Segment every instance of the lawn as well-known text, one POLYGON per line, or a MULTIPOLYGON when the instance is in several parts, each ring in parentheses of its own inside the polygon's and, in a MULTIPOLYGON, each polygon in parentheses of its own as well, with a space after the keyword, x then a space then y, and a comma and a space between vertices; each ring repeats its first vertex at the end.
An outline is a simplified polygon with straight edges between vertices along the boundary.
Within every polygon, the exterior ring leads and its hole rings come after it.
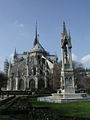
MULTIPOLYGON (((66 116, 71 117, 75 117, 86 118, 90 118, 90 102, 80 102, 70 103, 60 104, 56 103, 40 102, 36 100, 38 99, 34 98, 25 98, 22 102, 21 100, 23 99, 12 98, 14 99, 11 99, 11 100, 7 102, 3 105, 0 106, 0 111, 6 110, 8 107, 8 109, 13 107, 13 105, 17 107, 17 103, 16 105, 17 101, 19 104, 21 101, 22 104, 19 105, 22 105, 23 103, 23 107, 24 106, 29 105, 27 106, 35 108, 39 109, 38 108, 42 109, 44 108, 48 108, 55 111, 55 113, 59 114, 58 115, 66 117, 66 116), (13 104, 14 102, 15 104, 15 105, 13 104)), ((0 116, 1 117, 3 118, 3 116, 0 116)))
POLYGON ((86 118, 90 118, 90 102, 80 102, 70 103, 60 104, 54 103, 40 102, 35 99, 30 99, 30 103, 31 103, 33 107, 38 107, 36 108, 41 107, 39 108, 47 107, 56 111, 60 114, 58 115, 65 116, 80 117, 86 118))
POLYGON ((6 120, 10 119, 10 116, 6 115, 0 115, 0 120, 6 120))

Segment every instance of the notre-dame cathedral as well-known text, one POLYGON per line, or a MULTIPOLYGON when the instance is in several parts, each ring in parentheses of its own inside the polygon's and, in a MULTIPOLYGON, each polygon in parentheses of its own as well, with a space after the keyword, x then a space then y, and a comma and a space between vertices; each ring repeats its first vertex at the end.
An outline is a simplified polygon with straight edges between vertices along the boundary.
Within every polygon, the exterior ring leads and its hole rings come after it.
POLYGON ((8 62, 8 60, 5 61, 4 66, 4 70, 5 72, 8 76, 7 86, 6 90, 13 91, 26 90, 39 89, 43 88, 47 88, 49 87, 49 83, 51 75, 53 72, 54 63, 57 62, 57 56, 55 55, 50 55, 49 52, 46 51, 42 46, 39 41, 37 31, 37 24, 36 26, 36 30, 35 37, 33 45, 33 48, 29 51, 23 52, 25 53, 19 54, 17 52, 15 48, 13 59, 13 62, 8 62))

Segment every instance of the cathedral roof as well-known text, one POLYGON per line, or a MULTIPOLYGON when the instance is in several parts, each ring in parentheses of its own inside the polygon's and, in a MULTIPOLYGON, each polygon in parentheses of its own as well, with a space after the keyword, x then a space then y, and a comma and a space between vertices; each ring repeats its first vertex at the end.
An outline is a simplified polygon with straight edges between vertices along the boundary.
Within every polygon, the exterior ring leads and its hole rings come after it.
POLYGON ((42 52, 46 53, 46 51, 45 50, 39 42, 37 42, 32 49, 31 52, 42 52))

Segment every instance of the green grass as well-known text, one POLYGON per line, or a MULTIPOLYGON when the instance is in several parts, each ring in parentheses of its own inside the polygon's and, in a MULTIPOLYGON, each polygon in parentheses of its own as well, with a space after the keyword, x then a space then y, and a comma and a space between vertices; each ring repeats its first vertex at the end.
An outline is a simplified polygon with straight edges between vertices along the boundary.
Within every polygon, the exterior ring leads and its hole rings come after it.
MULTIPOLYGON (((90 118, 90 102, 77 102, 73 103, 61 104, 54 103, 40 102, 36 100, 38 99, 34 98, 27 98, 26 100, 25 98, 25 103, 23 101, 23 104, 27 104, 26 103, 29 105, 30 105, 30 107, 44 108, 47 107, 55 111, 61 116, 65 116, 78 117, 86 118, 90 118)), ((0 106, 0 111, 6 110, 7 108, 12 107, 12 103, 13 104, 15 100, 19 100, 17 98, 13 98, 13 99, 7 102, 3 105, 0 106)), ((4 117, 2 116, 0 116, 0 117, 4 117)))
POLYGON ((0 120, 3 120, 10 119, 10 116, 6 115, 0 115, 0 120))
POLYGON ((40 102, 35 99, 30 99, 30 102, 33 107, 43 107, 41 108, 45 107, 49 107, 49 108, 54 110, 58 112, 60 114, 58 115, 65 116, 80 117, 86 118, 90 118, 90 102, 80 102, 74 103, 60 104, 54 103, 40 102))

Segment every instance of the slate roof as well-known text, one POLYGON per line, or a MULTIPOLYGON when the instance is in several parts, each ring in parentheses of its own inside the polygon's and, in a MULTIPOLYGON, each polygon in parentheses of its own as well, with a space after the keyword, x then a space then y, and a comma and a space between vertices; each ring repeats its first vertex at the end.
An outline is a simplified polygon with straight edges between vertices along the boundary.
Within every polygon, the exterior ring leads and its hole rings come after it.
POLYGON ((32 52, 40 52, 47 53, 40 43, 38 41, 37 44, 35 44, 31 51, 32 52))

